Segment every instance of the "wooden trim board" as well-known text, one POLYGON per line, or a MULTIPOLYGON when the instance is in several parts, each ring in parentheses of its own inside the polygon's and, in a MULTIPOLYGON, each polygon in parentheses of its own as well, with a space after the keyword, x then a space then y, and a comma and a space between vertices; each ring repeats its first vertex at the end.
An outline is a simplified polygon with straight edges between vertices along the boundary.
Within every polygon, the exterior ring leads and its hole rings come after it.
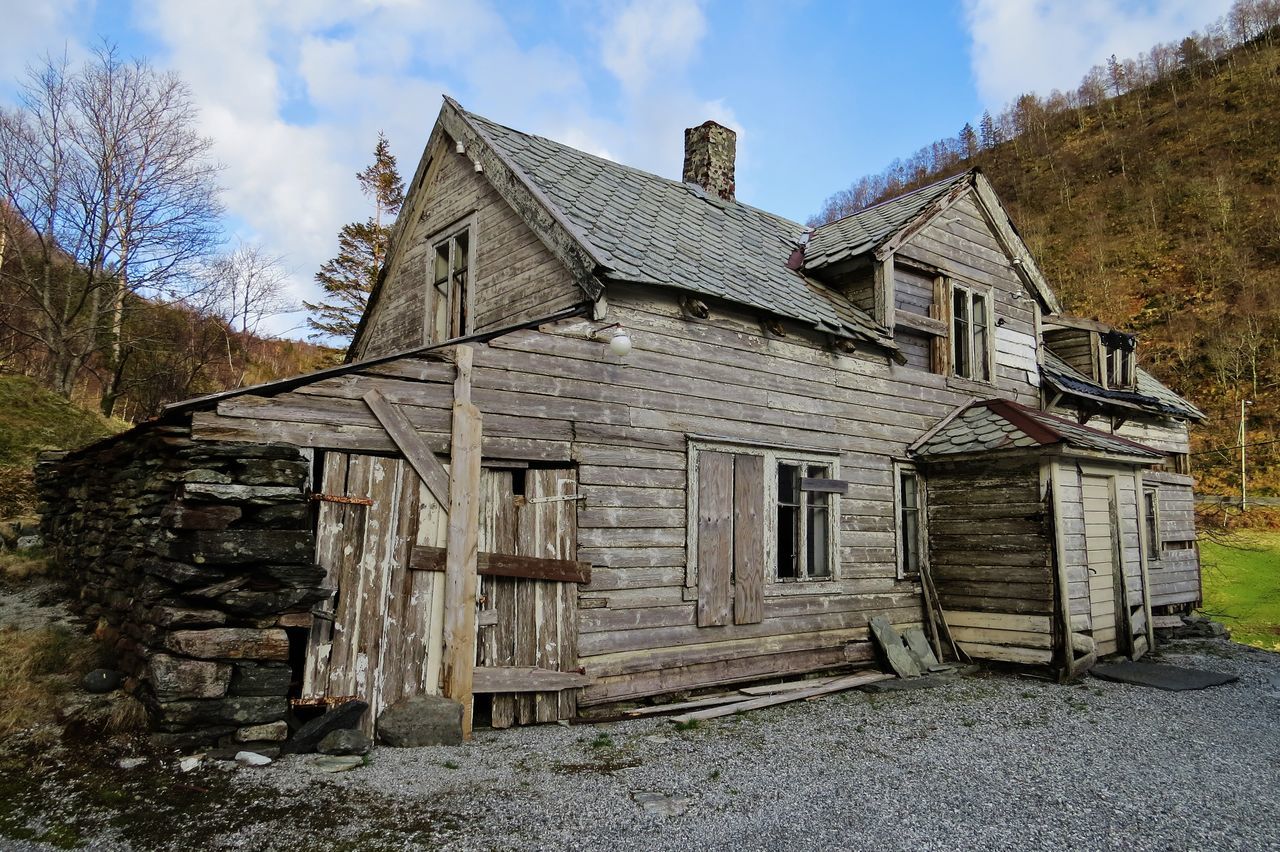
MULTIPOLYGON (((583 561, 550 559, 497 553, 478 553, 477 573, 484 576, 509 577, 587 584, 591 582, 591 563, 583 561)), ((444 572, 447 558, 446 548, 426 546, 413 547, 409 567, 411 571, 444 572)))

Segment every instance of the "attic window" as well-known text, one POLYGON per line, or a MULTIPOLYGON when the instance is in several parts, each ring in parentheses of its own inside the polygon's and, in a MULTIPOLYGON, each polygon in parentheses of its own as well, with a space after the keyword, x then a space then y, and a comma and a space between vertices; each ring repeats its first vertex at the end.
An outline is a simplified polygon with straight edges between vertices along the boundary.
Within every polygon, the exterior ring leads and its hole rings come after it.
POLYGON ((433 288, 429 321, 432 325, 430 343, 460 337, 469 333, 471 323, 469 273, 471 264, 470 245, 470 228, 463 227, 434 244, 431 276, 433 288))

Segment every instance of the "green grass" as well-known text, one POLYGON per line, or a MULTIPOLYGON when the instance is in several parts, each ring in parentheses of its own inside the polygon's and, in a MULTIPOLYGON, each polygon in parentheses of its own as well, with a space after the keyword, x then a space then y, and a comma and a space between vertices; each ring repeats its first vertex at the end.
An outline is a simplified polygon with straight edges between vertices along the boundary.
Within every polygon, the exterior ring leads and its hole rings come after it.
POLYGON ((1280 532, 1243 532, 1235 535, 1229 544, 1204 540, 1201 546, 1204 599, 1203 611, 1221 622, 1231 630, 1234 641, 1280 652, 1280 532))
POLYGON ((105 418, 96 412, 85 409, 43 388, 36 380, 24 376, 0 375, 0 518, 31 512, 35 502, 30 471, 39 451, 54 449, 74 449, 123 430, 128 424, 105 418))

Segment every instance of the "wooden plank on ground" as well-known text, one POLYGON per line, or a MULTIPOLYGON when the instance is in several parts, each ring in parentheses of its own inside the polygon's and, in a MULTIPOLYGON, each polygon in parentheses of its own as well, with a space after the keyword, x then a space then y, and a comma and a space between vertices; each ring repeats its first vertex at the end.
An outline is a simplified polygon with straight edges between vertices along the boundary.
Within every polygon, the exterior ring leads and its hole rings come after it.
POLYGON ((862 686, 890 679, 895 676, 877 672, 866 672, 835 679, 816 687, 760 697, 683 714, 672 718, 672 722, 685 723, 710 719, 800 700, 805 700, 862 686))
POLYGON ((544 692, 578 688, 593 684, 594 678, 573 672, 558 671, 537 667, 513 666, 479 666, 474 669, 472 691, 478 693, 544 692))
POLYGON ((715 695, 686 701, 631 709, 624 711, 621 715, 630 718, 635 718, 659 715, 667 715, 681 711, 740 702, 743 698, 740 692, 715 695))
POLYGON ((790 681, 776 684, 744 687, 739 689, 740 693, 751 696, 770 695, 791 692, 802 689, 806 689, 826 684, 835 679, 834 676, 828 677, 790 681))

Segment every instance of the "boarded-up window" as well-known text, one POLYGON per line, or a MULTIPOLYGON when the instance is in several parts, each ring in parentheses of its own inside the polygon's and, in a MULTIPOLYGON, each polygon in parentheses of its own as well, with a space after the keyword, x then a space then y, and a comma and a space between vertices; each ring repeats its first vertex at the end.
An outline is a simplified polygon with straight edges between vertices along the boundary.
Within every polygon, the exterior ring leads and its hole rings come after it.
POLYGON ((834 479, 835 461, 799 458, 773 450, 716 446, 695 446, 691 449, 690 482, 690 564, 698 592, 698 622, 700 626, 755 623, 763 620, 763 599, 766 583, 833 579, 835 571, 837 511, 836 498, 846 484, 834 479))

